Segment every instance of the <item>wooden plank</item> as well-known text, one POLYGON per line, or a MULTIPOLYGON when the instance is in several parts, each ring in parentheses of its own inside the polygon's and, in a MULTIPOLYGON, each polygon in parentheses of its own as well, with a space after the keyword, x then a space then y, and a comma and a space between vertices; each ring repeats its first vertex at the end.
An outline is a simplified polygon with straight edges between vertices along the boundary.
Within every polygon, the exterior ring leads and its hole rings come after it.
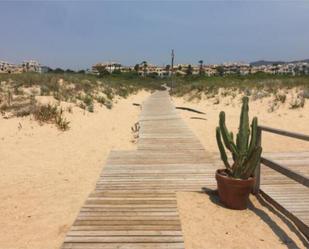
POLYGON ((65 249, 184 249, 184 246, 182 242, 180 243, 65 243, 62 248, 65 249))
POLYGON ((71 236, 180 236, 182 235, 181 231, 71 231, 66 235, 71 236))
POLYGON ((178 212, 172 211, 165 211, 167 212, 159 211, 151 211, 147 212, 143 211, 137 212, 139 211, 120 211, 120 212, 108 210, 109 211, 96 211, 80 212, 78 217, 77 220, 80 217, 105 217, 111 217, 115 219, 115 218, 120 217, 150 217, 154 216, 165 217, 178 217, 178 212))
POLYGON ((305 176, 291 170, 286 167, 272 161, 263 157, 261 159, 261 163, 262 163, 267 166, 294 180, 299 183, 307 187, 309 187, 309 178, 305 176))
POLYGON ((162 236, 164 235, 156 236, 88 236, 82 235, 84 236, 68 236, 65 238, 65 242, 70 243, 76 243, 80 242, 87 243, 136 243, 152 243, 156 242, 161 243, 172 243, 183 242, 183 239, 181 235, 179 236, 162 236))
POLYGON ((176 231, 174 230, 180 231, 181 229, 180 225, 171 224, 169 225, 157 225, 151 224, 153 225, 120 225, 116 226, 108 225, 81 225, 75 226, 74 224, 71 228, 71 231, 155 231, 176 231))

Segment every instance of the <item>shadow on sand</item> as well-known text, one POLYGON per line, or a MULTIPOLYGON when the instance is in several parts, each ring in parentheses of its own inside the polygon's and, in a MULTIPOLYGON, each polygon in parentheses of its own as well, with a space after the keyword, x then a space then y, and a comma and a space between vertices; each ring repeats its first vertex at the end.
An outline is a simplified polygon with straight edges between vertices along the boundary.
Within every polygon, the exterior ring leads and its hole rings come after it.
MULTIPOLYGON (((282 242, 284 244, 290 249, 301 249, 286 232, 263 210, 257 207, 250 200, 248 208, 250 210, 262 219, 272 230, 278 237, 282 242)), ((309 248, 309 243, 305 236, 296 228, 295 224, 286 217, 276 209, 270 204, 264 200, 261 196, 257 196, 258 202, 270 212, 277 216, 282 222, 286 224, 291 231, 294 232, 303 244, 305 248, 309 248)), ((203 187, 202 192, 207 194, 212 202, 221 207, 226 208, 225 206, 220 203, 218 195, 216 190, 209 189, 203 187)))

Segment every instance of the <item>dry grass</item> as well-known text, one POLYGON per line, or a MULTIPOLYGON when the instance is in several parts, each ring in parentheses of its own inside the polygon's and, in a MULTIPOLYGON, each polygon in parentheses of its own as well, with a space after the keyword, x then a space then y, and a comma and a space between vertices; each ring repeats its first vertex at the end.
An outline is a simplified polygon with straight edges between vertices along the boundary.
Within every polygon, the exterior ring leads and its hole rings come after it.
POLYGON ((268 112, 275 112, 279 107, 287 102, 290 109, 304 108, 307 99, 309 98, 309 76, 291 76, 277 75, 255 74, 257 75, 239 76, 211 77, 200 77, 194 76, 175 79, 174 88, 172 94, 177 97, 185 97, 187 101, 199 101, 202 99, 212 99, 213 105, 219 105, 223 100, 225 105, 236 104, 239 99, 237 96, 249 96, 251 100, 256 101, 271 97, 268 106, 268 112))
POLYGON ((161 89, 161 81, 150 78, 140 78, 131 74, 115 75, 109 75, 103 78, 92 75, 69 73, 60 74, 52 73, 43 74, 31 73, 24 73, 22 74, 0 74, 0 111, 5 118, 17 116, 25 116, 33 114, 39 122, 54 122, 60 130, 66 130, 69 126, 69 122, 64 119, 62 114, 63 110, 55 106, 45 105, 47 106, 37 106, 35 99, 39 96, 51 96, 60 103, 65 102, 72 103, 76 106, 81 108, 86 111, 90 112, 94 112, 95 102, 109 109, 113 108, 113 102, 117 96, 126 98, 131 94, 133 94, 140 90, 147 90, 152 91, 156 89, 161 89))
POLYGON ((174 86, 173 93, 176 96, 180 97, 190 93, 194 94, 198 99, 201 95, 198 93, 202 93, 206 95, 218 94, 219 89, 227 89, 226 95, 232 92, 240 92, 248 96, 259 94, 258 98, 262 97, 261 94, 266 95, 277 93, 281 89, 288 89, 296 87, 302 88, 306 96, 309 97, 309 75, 299 76, 277 75, 262 74, 258 73, 253 75, 243 76, 233 76, 233 75, 221 77, 193 76, 189 77, 175 78, 173 86, 174 86))
POLYGON ((64 131, 69 129, 69 124, 70 122, 66 120, 63 116, 63 109, 55 105, 48 104, 46 105, 39 105, 34 108, 32 113, 35 119, 41 123, 41 124, 46 123, 51 123, 56 125, 59 129, 64 131))
MULTIPOLYGON (((35 108, 35 98, 38 96, 52 96, 60 102, 68 102, 86 111, 91 112, 95 111, 95 103, 99 103, 103 107, 111 109, 117 96, 124 98, 140 90, 145 89, 151 91, 157 89, 162 89, 161 85, 169 80, 165 80, 150 78, 141 78, 132 73, 99 77, 93 75, 65 73, 61 74, 49 73, 45 74, 27 73, 13 75, 9 74, 0 74, 0 111, 7 118, 15 116, 26 116, 32 114, 35 108)), ((269 112, 273 112, 286 102, 288 103, 290 109, 295 109, 304 107, 306 101, 309 97, 309 76, 280 76, 260 74, 244 76, 209 77, 203 76, 178 77, 174 78, 174 84, 173 95, 180 96, 186 95, 188 101, 202 100, 202 98, 213 99, 213 105, 221 104, 223 98, 231 98, 224 104, 229 105, 237 101, 237 96, 250 96, 250 100, 258 100, 267 97, 272 97, 273 100, 269 103, 269 112), (291 89, 297 89, 293 96, 288 98, 288 94, 291 89)), ((58 118, 58 124, 62 127, 66 127, 66 121, 58 118)))

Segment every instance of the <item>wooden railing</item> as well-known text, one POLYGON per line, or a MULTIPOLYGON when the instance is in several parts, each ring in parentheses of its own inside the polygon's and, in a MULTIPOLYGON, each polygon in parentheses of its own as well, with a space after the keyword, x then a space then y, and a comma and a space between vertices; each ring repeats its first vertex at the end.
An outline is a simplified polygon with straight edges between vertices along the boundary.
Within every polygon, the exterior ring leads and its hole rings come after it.
MULTIPOLYGON (((261 164, 262 164, 288 177, 305 186, 309 187, 309 178, 294 171, 269 159, 262 157, 255 172, 256 181, 255 184, 253 191, 254 194, 258 194, 260 189, 260 176, 261 164)), ((276 129, 264 126, 259 126, 258 128, 259 142, 258 140, 259 145, 261 145, 262 133, 262 131, 280 135, 297 139, 305 141, 309 141, 309 136, 307 135, 291 132, 278 129, 276 129)))

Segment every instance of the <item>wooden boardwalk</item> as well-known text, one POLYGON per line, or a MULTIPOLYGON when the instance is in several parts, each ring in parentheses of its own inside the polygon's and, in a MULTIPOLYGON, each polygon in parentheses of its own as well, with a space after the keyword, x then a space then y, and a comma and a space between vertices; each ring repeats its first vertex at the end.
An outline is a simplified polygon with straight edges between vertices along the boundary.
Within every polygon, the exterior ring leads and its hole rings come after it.
MULTIPOLYGON (((140 127, 137 151, 112 151, 108 159, 94 190, 87 199, 73 225, 68 233, 62 246, 63 249, 142 249, 162 249, 166 248, 175 249, 184 248, 184 244, 179 216, 177 210, 176 191, 200 191, 203 186, 212 189, 216 188, 214 173, 217 167, 222 167, 217 155, 207 154, 199 141, 178 115, 166 91, 160 91, 153 94, 143 103, 140 118, 140 127)), ((269 173, 269 177, 262 180, 262 188, 272 196, 279 196, 276 188, 272 188, 270 182, 277 179, 276 175, 269 173)), ((301 216, 308 223, 308 205, 300 204, 296 214, 301 216)), ((305 203, 309 203, 309 195, 307 189, 299 195, 305 203)), ((291 191, 284 185, 287 192, 291 191)))
POLYGON ((96 248, 105 249, 124 248, 128 249, 151 248, 161 249, 165 248, 178 249, 184 248, 181 226, 177 210, 176 191, 193 191, 200 190, 208 180, 214 186, 213 174, 215 167, 206 163, 207 158, 204 148, 178 115, 166 91, 153 93, 143 105, 140 120, 140 127, 137 151, 111 151, 95 189, 90 195, 69 232, 62 247, 63 249, 74 248, 92 249, 96 248))

